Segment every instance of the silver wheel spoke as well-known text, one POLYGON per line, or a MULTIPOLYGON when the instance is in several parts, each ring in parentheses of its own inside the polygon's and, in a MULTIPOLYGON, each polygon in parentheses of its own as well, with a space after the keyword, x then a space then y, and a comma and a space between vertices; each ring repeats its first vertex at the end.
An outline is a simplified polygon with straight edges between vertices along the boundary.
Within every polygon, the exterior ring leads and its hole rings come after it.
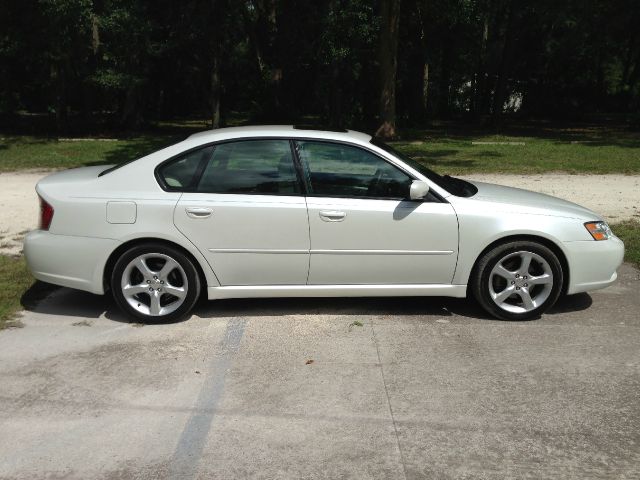
POLYGON ((505 279, 510 280, 514 277, 514 273, 506 269, 503 265, 499 264, 494 268, 494 273, 495 273, 505 279))
POLYGON ((535 309, 535 305, 527 288, 522 288, 516 292, 521 298, 525 309, 528 311, 535 309))
POLYGON ((549 284, 553 282, 553 277, 549 274, 544 274, 539 276, 531 277, 527 281, 529 285, 536 285, 549 284))
POLYGON ((170 272, 172 271, 179 266, 177 262, 172 259, 167 259, 167 260, 158 275, 159 277, 160 278, 166 281, 166 279, 170 272))
POLYGON ((154 292, 150 297, 151 299, 149 308, 151 316, 152 315, 159 315, 161 310, 160 299, 160 295, 158 292, 154 292))
POLYGON ((164 289, 163 289, 165 293, 172 295, 181 299, 185 297, 186 296, 186 292, 184 288, 180 287, 176 287, 169 285, 165 285, 164 289))
POLYGON ((530 253, 526 252, 524 253, 523 253, 521 257, 522 261, 521 265, 519 269, 519 273, 522 275, 528 275, 529 270, 532 259, 532 255, 530 253))
POLYGON ((149 285, 145 283, 137 285, 128 285, 122 288, 123 292, 125 296, 133 296, 140 293, 149 293, 149 285))
POLYGON ((143 257, 139 257, 135 262, 135 266, 145 278, 146 279, 152 279, 155 273, 148 267, 144 258, 143 257))
POLYGON ((498 293, 493 296, 494 301, 499 304, 503 302, 510 296, 515 292, 515 288, 513 286, 509 286, 502 291, 498 293))

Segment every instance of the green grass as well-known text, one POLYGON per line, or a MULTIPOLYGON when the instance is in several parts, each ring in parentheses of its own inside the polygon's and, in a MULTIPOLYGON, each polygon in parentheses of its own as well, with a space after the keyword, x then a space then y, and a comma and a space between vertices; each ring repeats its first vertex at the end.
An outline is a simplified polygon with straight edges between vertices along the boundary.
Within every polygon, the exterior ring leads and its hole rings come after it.
POLYGON ((23 257, 18 258, 0 255, 0 329, 10 325, 15 317, 16 312, 20 311, 22 307, 20 302, 23 295, 34 282, 34 279, 29 272, 23 257))
POLYGON ((640 138, 618 137, 601 138, 585 140, 570 140, 571 137, 549 138, 530 136, 485 136, 463 137, 432 137, 423 141, 405 141, 392 143, 396 148, 440 173, 446 173, 454 175, 473 173, 512 173, 516 174, 537 173, 556 171, 574 173, 620 173, 635 174, 640 173, 640 138), (472 142, 497 142, 514 144, 476 144, 472 142))
POLYGON ((0 330, 7 327, 20 325, 16 318, 16 313, 25 308, 32 308, 42 299, 58 287, 52 285, 36 281, 27 268, 26 262, 23 256, 17 257, 12 256, 0 255, 0 330))
POLYGON ((625 261, 632 263, 637 267, 640 268, 640 221, 635 220, 632 220, 624 222, 611 226, 616 235, 624 241, 625 245, 625 261))
POLYGON ((176 137, 165 135, 149 136, 107 141, 96 139, 85 139, 74 141, 44 137, 22 136, 5 136, 0 139, 0 172, 13 171, 25 169, 64 169, 82 166, 116 164, 137 158, 183 139, 185 135, 176 137))
MULTIPOLYGON (((591 173, 595 174, 610 173, 640 174, 640 133, 631 131, 623 127, 597 126, 559 127, 540 124, 506 128, 503 135, 494 135, 471 127, 453 124, 405 131, 401 141, 392 142, 398 149, 424 163, 440 173, 458 174, 481 173, 537 173, 548 172, 591 173), (476 144, 472 142, 496 142, 508 144, 476 144)), ((110 141, 90 138, 74 141, 46 137, 24 136, 0 136, 0 172, 37 168, 70 168, 79 166, 112 164, 134 159, 185 138, 194 131, 204 129, 204 122, 182 122, 157 126, 157 133, 110 141)))

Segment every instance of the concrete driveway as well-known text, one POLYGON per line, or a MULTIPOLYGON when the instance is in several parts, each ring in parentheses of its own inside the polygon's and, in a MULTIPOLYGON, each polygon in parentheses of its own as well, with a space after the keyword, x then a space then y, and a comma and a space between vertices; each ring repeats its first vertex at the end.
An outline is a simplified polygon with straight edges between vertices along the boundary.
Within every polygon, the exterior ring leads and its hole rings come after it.
POLYGON ((295 299, 223 301, 201 305, 193 319, 180 324, 152 326, 127 323, 106 299, 61 288, 23 317, 24 328, 0 332, 0 479, 92 479, 175 478, 183 479, 288 478, 424 479, 449 478, 639 478, 640 465, 640 272, 625 264, 619 284, 606 290, 564 299, 553 312, 534 322, 512 323, 487 319, 476 306, 455 299, 295 299))

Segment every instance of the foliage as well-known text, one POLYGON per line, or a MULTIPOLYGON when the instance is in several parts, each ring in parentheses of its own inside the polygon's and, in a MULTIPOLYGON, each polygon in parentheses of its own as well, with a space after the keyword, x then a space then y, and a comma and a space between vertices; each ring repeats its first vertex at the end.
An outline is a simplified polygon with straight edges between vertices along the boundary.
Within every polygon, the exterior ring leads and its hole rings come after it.
POLYGON ((180 140, 180 137, 162 136, 148 136, 125 139, 79 139, 61 140, 50 138, 27 136, 5 137, 0 143, 0 172, 27 169, 59 169, 83 166, 117 164, 140 157, 180 140))
MULTIPOLYGON (((21 112, 47 113, 58 132, 111 128, 139 129, 150 121, 185 116, 207 116, 216 122, 215 111, 220 110, 222 124, 234 111, 248 112, 252 121, 273 122, 315 121, 366 128, 376 127, 380 92, 378 52, 381 20, 381 0, 187 0, 183 2, 128 0, 4 0, 0 17, 0 120, 5 129, 20 130, 21 112)), ((402 0, 400 14, 396 101, 398 122, 406 128, 437 118, 461 117, 469 121, 501 124, 505 112, 527 117, 583 118, 587 114, 618 111, 637 123, 640 93, 640 3, 635 0, 584 0, 520 2, 516 0, 402 0)))
POLYGON ((636 220, 631 220, 626 222, 620 223, 612 227, 615 234, 625 242, 625 260, 632 263, 637 267, 640 268, 640 221, 636 220))
POLYGON ((0 329, 10 325, 16 314, 21 308, 20 299, 24 293, 34 281, 27 268, 26 263, 23 257, 17 258, 0 255, 0 329))
POLYGON ((321 68, 319 75, 319 90, 324 97, 328 99, 327 105, 322 111, 329 124, 338 127, 363 121, 366 115, 372 113, 367 104, 374 93, 366 86, 371 84, 370 79, 374 74, 371 64, 371 57, 377 36, 377 20, 370 2, 359 0, 353 1, 335 0, 330 2, 322 23, 319 45, 319 61, 321 68))

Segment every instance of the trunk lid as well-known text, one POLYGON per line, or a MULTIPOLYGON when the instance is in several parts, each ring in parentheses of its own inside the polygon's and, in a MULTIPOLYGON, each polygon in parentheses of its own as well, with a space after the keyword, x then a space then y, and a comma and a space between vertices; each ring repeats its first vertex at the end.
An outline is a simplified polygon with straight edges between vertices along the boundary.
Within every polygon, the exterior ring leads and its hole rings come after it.
POLYGON ((38 182, 38 186, 50 186, 64 184, 83 182, 89 181, 97 179, 100 173, 110 167, 109 165, 102 165, 98 166, 83 167, 57 172, 47 176, 38 182))

